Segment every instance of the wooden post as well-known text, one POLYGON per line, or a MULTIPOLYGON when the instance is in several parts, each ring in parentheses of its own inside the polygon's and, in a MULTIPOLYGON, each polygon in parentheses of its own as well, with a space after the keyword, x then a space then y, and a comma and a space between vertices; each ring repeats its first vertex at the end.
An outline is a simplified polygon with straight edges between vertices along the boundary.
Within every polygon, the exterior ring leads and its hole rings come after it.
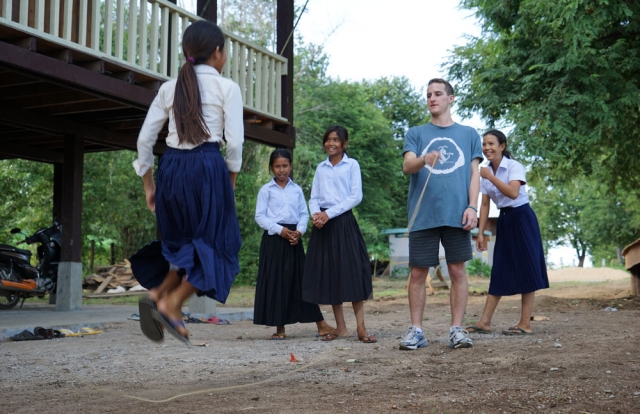
POLYGON ((217 0, 197 0, 197 15, 205 19, 217 24, 217 0))
POLYGON ((61 257, 58 269, 58 275, 56 309, 64 311, 81 309, 82 301, 82 265, 81 261, 82 239, 82 194, 83 172, 84 140, 80 137, 74 136, 65 136, 64 161, 62 172, 61 223, 62 227, 61 248, 61 257))
POLYGON ((293 32, 295 8, 294 10, 294 0, 277 0, 277 53, 288 59, 287 64, 287 74, 281 77, 281 96, 280 100, 281 110, 281 116, 287 119, 289 124, 283 127, 277 128, 282 132, 295 138, 296 132, 294 126, 294 89, 293 85, 294 71, 294 36, 293 32))
POLYGON ((91 272, 92 271, 93 273, 94 268, 94 264, 95 246, 95 240, 91 240, 90 251, 90 262, 89 267, 91 272))

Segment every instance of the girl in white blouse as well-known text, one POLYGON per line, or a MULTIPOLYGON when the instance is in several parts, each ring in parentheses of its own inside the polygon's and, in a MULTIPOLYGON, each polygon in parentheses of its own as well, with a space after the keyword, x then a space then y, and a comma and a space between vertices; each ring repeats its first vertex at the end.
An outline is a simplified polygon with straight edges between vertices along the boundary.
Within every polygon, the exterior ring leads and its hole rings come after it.
POLYGON ((302 277, 305 260, 304 250, 300 239, 306 231, 309 216, 302 189, 289 178, 292 167, 292 155, 287 149, 275 149, 270 156, 269 167, 275 177, 261 188, 258 194, 255 217, 256 221, 264 230, 260 248, 259 264, 254 305, 254 316, 253 323, 258 325, 277 326, 277 331, 272 336, 273 341, 286 339, 285 324, 316 322, 319 336, 332 333, 334 329, 325 322, 318 305, 302 301, 302 277))
POLYGON ((308 248, 303 281, 303 300, 313 303, 332 305, 337 327, 334 332, 322 337, 322 341, 330 341, 348 336, 343 310, 342 302, 351 302, 356 317, 358 339, 364 343, 377 343, 376 335, 368 335, 364 321, 363 302, 372 295, 372 271, 365 243, 356 220, 351 210, 362 201, 362 183, 359 163, 347 155, 348 135, 346 128, 335 124, 324 133, 323 146, 329 157, 318 165, 313 181, 309 206, 312 214, 313 226, 308 248))
POLYGON ((188 341, 188 333, 182 321, 181 308, 186 299, 195 293, 225 302, 232 283, 239 270, 238 254, 241 242, 234 198, 235 178, 241 166, 243 137, 243 107, 239 86, 232 81, 220 75, 227 58, 224 48, 225 38, 219 26, 207 21, 198 21, 188 27, 183 36, 182 47, 186 60, 177 78, 162 85, 150 108, 138 138, 138 158, 134 163, 137 174, 143 178, 147 205, 151 211, 155 211, 158 228, 162 236, 162 257, 155 260, 165 260, 179 269, 168 274, 147 274, 145 265, 138 263, 138 273, 133 272, 142 285, 150 290, 150 297, 140 302, 141 324, 144 334, 157 341, 163 335, 149 335, 152 325, 162 324, 164 329, 184 341, 188 341), (169 132, 166 140, 167 148, 159 163, 156 186, 152 172, 154 160, 153 148, 167 119, 169 132), (219 150, 223 143, 223 131, 226 144, 226 155, 224 160, 219 150))
POLYGON ((491 320, 499 301, 502 296, 521 294, 522 300, 520 322, 501 332, 506 335, 527 335, 532 333, 530 322, 536 290, 549 287, 543 248, 538 222, 535 214, 529 204, 529 199, 525 189, 526 179, 526 172, 523 165, 512 159, 508 150, 506 137, 501 131, 491 130, 483 135, 483 153, 490 162, 490 166, 480 168, 482 200, 480 213, 478 238, 476 242, 477 251, 484 251, 484 231, 488 220, 489 200, 493 201, 500 210, 500 214, 497 226, 490 285, 482 317, 475 325, 466 328, 469 333, 489 333, 491 328, 491 320))

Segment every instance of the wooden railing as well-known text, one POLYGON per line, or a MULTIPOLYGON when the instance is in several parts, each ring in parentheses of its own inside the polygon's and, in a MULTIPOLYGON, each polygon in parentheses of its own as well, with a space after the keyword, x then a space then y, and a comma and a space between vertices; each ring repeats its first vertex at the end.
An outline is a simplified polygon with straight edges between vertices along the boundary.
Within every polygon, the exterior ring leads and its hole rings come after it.
MULTIPOLYGON (((180 66, 185 60, 181 47, 182 34, 189 24, 201 18, 165 0, 0 0, 0 24, 26 32, 30 36, 39 37, 67 48, 72 48, 105 60, 163 79, 177 76, 180 66)), ((287 74, 287 59, 230 33, 225 32, 227 60, 222 75, 230 78, 240 85, 246 108, 273 118, 284 120, 281 115, 281 77, 287 74)))

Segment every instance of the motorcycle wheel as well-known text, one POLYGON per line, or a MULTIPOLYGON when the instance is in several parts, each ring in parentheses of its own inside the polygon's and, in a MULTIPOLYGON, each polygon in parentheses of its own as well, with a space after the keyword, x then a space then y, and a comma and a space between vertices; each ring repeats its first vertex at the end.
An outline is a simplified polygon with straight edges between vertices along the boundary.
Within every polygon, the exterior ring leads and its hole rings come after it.
MULTIPOLYGON (((0 310, 11 309, 16 306, 20 299, 19 295, 13 292, 4 291, 0 291, 0 310)), ((5 279, 10 279, 10 270, 5 264, 0 264, 0 278, 5 279)))
POLYGON ((0 291, 0 310, 4 310, 11 309, 17 305, 20 299, 18 295, 14 293, 4 291, 0 291))

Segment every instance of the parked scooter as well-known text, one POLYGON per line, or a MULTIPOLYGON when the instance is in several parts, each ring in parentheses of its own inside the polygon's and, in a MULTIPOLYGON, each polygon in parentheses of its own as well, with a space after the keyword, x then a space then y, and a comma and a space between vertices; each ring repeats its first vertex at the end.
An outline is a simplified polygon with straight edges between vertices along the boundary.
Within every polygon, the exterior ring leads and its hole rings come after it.
MULTIPOLYGON (((10 309, 16 306, 22 297, 22 306, 25 299, 33 297, 43 297, 48 293, 55 294, 57 286, 57 276, 61 250, 60 240, 61 234, 61 226, 55 222, 52 226, 38 230, 32 235, 27 237, 17 244, 28 243, 26 244, 40 243, 37 249, 38 265, 35 267, 31 265, 31 251, 0 243, 0 309, 10 309)), ((21 229, 15 228, 11 230, 12 234, 21 233, 21 229)))

